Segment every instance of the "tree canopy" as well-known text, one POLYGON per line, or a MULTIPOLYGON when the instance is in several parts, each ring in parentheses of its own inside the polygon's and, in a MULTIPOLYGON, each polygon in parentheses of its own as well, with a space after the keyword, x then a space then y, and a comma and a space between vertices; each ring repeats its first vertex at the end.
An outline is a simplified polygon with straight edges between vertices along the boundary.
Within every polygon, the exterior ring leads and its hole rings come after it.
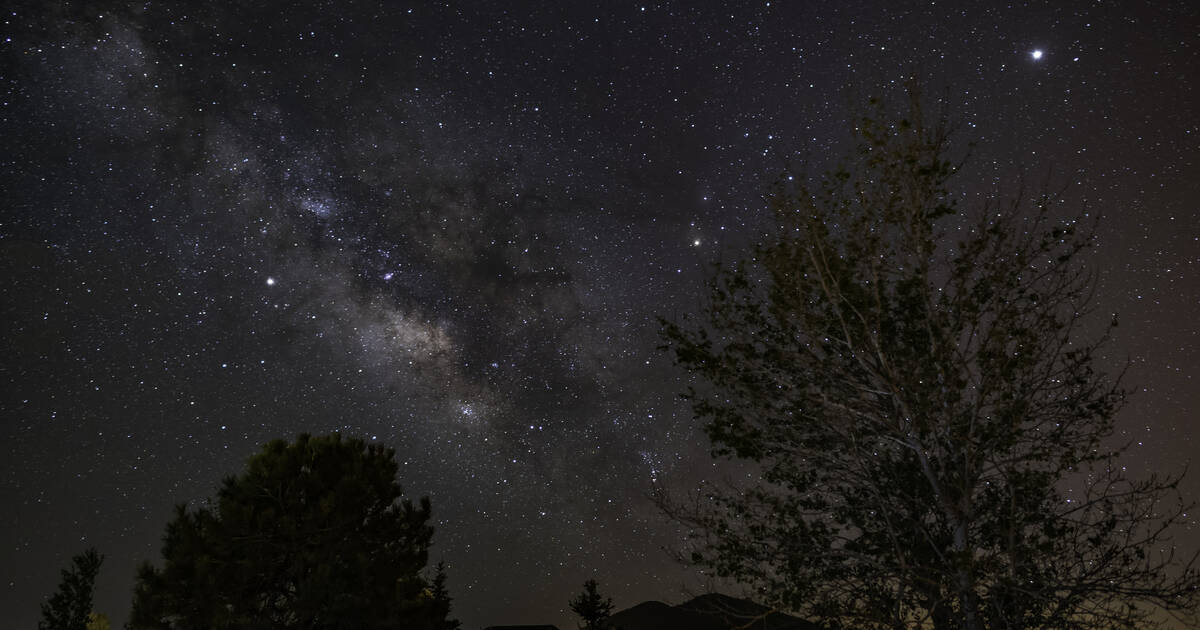
POLYGON ((88 630, 92 612, 94 584, 104 557, 93 548, 89 548, 82 553, 73 557, 71 567, 61 571, 61 582, 56 592, 41 606, 42 618, 38 625, 38 630, 88 630))
POLYGON ((690 500, 664 499, 667 511, 693 527, 689 560, 750 585, 762 599, 835 628, 1127 628, 1150 623, 1163 611, 1194 616, 1198 597, 1195 557, 1177 558, 1170 533, 1185 520, 1188 505, 1176 492, 1177 477, 1129 478, 1119 460, 1125 448, 1114 442, 1114 420, 1125 394, 1097 365, 1110 319, 1092 316, 1094 283, 1080 256, 1093 244, 1092 222, 1058 219, 1064 209, 1054 194, 993 199, 965 212, 960 202, 971 197, 951 187, 958 170, 945 117, 926 117, 915 95, 905 117, 891 116, 878 104, 855 122, 855 148, 839 167, 820 177, 785 176, 769 197, 779 229, 746 259, 716 272, 706 308, 698 317, 664 323, 665 345, 695 379, 687 395, 718 456, 742 462, 750 482, 708 487, 690 500))
POLYGON ((393 450, 336 435, 318 437, 301 434, 295 442, 272 441, 248 461, 245 473, 225 479, 215 500, 193 510, 181 504, 165 530, 162 568, 146 563, 139 570, 130 625, 132 629, 287 628, 434 628, 445 621, 449 598, 435 608, 430 586, 422 576, 433 531, 429 525, 430 507, 427 497, 416 505, 402 497, 393 450))

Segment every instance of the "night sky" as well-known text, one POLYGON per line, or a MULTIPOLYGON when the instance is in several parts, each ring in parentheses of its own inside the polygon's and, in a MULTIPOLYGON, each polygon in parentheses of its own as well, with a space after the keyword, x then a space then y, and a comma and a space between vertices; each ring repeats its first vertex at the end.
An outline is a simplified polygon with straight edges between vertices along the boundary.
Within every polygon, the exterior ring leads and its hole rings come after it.
MULTIPOLYGON (((1020 177, 1065 188, 1073 210, 1104 216, 1098 246, 1086 260, 1098 278, 1098 311, 1121 317, 1104 368, 1129 367, 1125 383, 1136 393, 1119 417, 1120 436, 1133 441, 1129 470, 1177 472, 1200 446, 1200 211, 1200 11, 1193 2, 758 2, 754 3, 500 2, 421 3, 332 1, 319 3, 20 3, 4 12, 0 37, 0 445, 0 606, 12 627, 32 628, 70 556, 93 544, 105 555, 95 608, 124 623, 137 562, 156 559, 172 504, 205 499, 270 438, 339 431, 394 446, 407 494, 431 496, 437 528, 431 558, 446 560, 455 614, 468 630, 499 623, 575 623, 565 603, 590 576, 623 607, 652 598, 676 603, 704 585, 661 550, 679 535, 646 499, 655 482, 685 488, 722 474, 679 394, 686 382, 658 346, 658 318, 696 312, 710 264, 740 258, 771 224, 762 195, 784 166, 806 160, 818 169, 845 146, 848 112, 872 95, 895 97, 908 74, 961 120, 961 144, 978 143, 959 183, 968 207, 979 207, 995 189, 1014 193, 1020 177)), ((1183 490, 1200 497, 1200 472, 1191 472, 1183 490)), ((1200 548, 1196 520, 1180 544, 1200 548)))

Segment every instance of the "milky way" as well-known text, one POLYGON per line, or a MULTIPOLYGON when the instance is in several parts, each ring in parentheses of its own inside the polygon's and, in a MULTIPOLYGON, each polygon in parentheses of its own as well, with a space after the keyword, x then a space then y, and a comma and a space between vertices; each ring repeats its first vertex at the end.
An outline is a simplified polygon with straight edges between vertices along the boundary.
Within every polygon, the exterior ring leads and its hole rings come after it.
POLYGON ((28 2, 6 13, 3 23, 2 185, 3 443, 0 589, 13 624, 31 627, 69 556, 92 544, 105 555, 96 608, 123 621, 137 561, 155 558, 172 504, 201 500, 269 438, 343 431, 395 447, 406 491, 431 496, 438 528, 432 557, 446 559, 457 613, 469 629, 496 623, 572 623, 565 601, 591 576, 623 606, 705 586, 662 551, 678 534, 645 498, 656 482, 686 487, 723 474, 678 395, 685 381, 657 347, 658 317, 677 318, 698 308, 709 265, 738 259, 771 225, 761 196, 785 165, 826 165, 845 139, 849 108, 873 94, 893 97, 910 73, 960 121, 962 142, 977 141, 962 192, 970 205, 1026 176, 1065 187, 1075 206, 1106 216, 1095 257, 1102 311, 1120 313, 1121 327, 1109 359, 1139 392, 1121 416, 1122 435, 1138 444, 1129 463, 1139 471, 1177 470, 1195 448, 1200 180, 1194 77, 1199 76, 1196 10, 1184 2, 1083 9, 1038 2, 1022 7, 960 9, 925 3, 461 3, 331 3, 318 7, 255 3, 66 5, 28 2))

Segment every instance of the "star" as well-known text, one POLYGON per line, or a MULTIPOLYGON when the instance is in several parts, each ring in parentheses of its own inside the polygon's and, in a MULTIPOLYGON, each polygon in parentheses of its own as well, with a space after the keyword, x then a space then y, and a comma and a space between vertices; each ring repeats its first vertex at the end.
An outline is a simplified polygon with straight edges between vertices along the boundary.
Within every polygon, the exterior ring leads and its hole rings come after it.
MULTIPOLYGON (((51 9, 27 10, 20 19, 37 37, 13 33, 3 120, 6 241, 0 241, 0 299, 8 342, 0 388, 23 394, 5 402, 5 427, 23 456, 2 496, 22 501, 21 521, 0 519, 0 579, 14 603, 47 597, 71 549, 56 543, 86 537, 117 566, 129 566, 162 531, 176 501, 202 501, 267 441, 338 429, 395 448, 404 490, 433 497, 436 549, 450 564, 449 588, 464 628, 502 623, 510 613, 566 629, 582 563, 623 607, 691 588, 692 569, 654 564, 675 533, 643 499, 653 479, 687 488, 709 476, 708 438, 679 390, 682 382, 653 322, 691 316, 710 296, 706 270, 749 258, 795 218, 776 219, 768 194, 805 191, 850 148, 846 110, 877 94, 888 111, 905 104, 892 81, 911 72, 905 50, 918 50, 931 98, 968 124, 954 140, 976 144, 963 175, 963 218, 994 201, 991 179, 1027 169, 1071 180, 1071 197, 1092 199, 1105 215, 1092 269, 1106 279, 1095 306, 1125 320, 1111 350, 1135 357, 1130 376, 1159 389, 1136 396, 1152 433, 1125 436, 1141 452, 1130 471, 1179 463, 1200 434, 1187 412, 1200 406, 1200 388, 1188 387, 1200 366, 1185 345, 1197 308, 1188 288, 1194 234, 1178 227, 1200 183, 1183 176, 1196 133, 1183 111, 1188 56, 1159 54, 1192 35, 1185 1, 1123 11, 1140 26, 1130 31, 1093 3, 1073 3, 1059 24, 1030 24, 1063 4, 1040 0, 1017 12, 967 2, 955 12, 904 12, 867 2, 853 20, 796 3, 729 3, 728 11, 656 16, 649 3, 601 3, 560 29, 541 29, 531 56, 530 28, 550 18, 525 3, 507 3, 504 15, 467 3, 389 11, 387 2, 367 0, 342 5, 333 24, 315 3, 295 3, 287 30, 213 2, 203 20, 222 27, 218 39, 148 37, 180 19, 168 6, 104 13, 102 38, 51 9), (821 17, 821 32, 798 32, 791 24, 821 17), (78 477, 88 482, 43 487, 45 479, 78 477), (1104 53, 1114 51, 1121 70, 1105 67, 1104 53), (522 490, 496 493, 505 477, 522 490), (505 552, 478 552, 503 538, 505 552), (105 518, 78 517, 102 505, 105 518)), ((137 575, 106 564, 94 606, 119 625, 137 575)), ((36 625, 38 605, 9 606, 12 627, 36 625)), ((1190 552, 1200 545, 1200 528, 1182 533, 1190 552)), ((1191 474, 1189 492, 1200 497, 1200 478, 1191 474)))

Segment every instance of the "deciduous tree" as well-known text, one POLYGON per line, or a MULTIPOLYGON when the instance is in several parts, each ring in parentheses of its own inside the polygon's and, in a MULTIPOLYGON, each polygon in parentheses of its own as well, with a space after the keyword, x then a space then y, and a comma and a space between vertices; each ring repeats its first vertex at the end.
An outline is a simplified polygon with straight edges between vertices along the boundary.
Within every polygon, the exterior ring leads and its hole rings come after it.
POLYGON ((759 598, 835 628, 1032 628, 1083 629, 1144 627, 1164 611, 1194 617, 1197 605, 1196 556, 1178 557, 1171 533, 1184 522, 1188 505, 1176 492, 1178 477, 1131 478, 1122 463, 1123 446, 1114 442, 1114 420, 1125 394, 1098 366, 1109 318, 1093 316, 1094 274, 1083 266, 1082 255, 1094 242, 1091 222, 1058 219, 1064 212, 1056 195, 1024 196, 960 208, 967 196, 952 186, 957 170, 944 117, 926 118, 915 96, 906 117, 890 117, 878 106, 855 124, 855 149, 841 166, 821 177, 786 176, 770 198, 779 230, 745 260, 716 272, 707 308, 696 318, 664 323, 666 346, 696 380, 687 395, 718 456, 741 462, 747 482, 662 501, 670 513, 692 526, 690 560, 752 586, 759 598))

